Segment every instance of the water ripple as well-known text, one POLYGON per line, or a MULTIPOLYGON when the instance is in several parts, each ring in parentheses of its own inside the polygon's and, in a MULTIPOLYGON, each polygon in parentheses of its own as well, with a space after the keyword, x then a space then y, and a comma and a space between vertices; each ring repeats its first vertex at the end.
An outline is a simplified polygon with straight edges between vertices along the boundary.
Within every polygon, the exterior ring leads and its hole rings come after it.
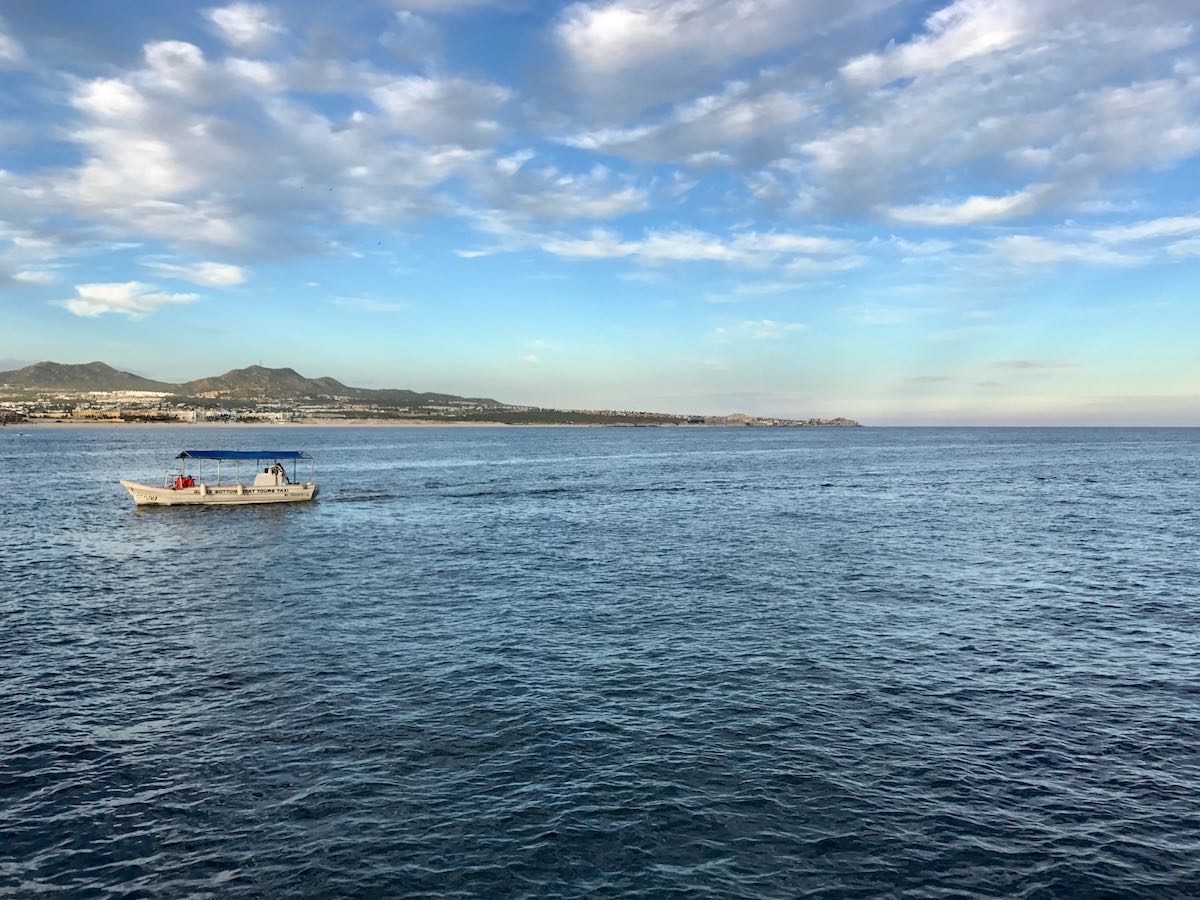
POLYGON ((1200 872, 1200 518, 1197 430, 441 430, 329 429, 238 433, 239 440, 301 443, 318 456, 322 498, 304 507, 133 511, 115 479, 153 476, 194 431, 61 430, 0 437, 0 710, 0 897, 63 891, 82 896, 561 896, 565 897, 1194 896, 1200 872), (52 463, 63 456, 87 461, 67 484, 52 463))

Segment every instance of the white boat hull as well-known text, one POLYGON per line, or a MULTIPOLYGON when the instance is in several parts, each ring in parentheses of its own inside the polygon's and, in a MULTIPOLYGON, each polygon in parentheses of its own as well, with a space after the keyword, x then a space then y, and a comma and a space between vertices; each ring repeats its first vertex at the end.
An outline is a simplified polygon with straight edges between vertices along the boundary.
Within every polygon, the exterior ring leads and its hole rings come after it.
POLYGON ((236 505, 311 501, 316 495, 318 485, 314 482, 265 486, 229 484, 212 485, 200 484, 194 487, 183 488, 159 487, 121 480, 120 484, 129 492, 138 506, 147 505, 171 506, 176 505, 236 505))

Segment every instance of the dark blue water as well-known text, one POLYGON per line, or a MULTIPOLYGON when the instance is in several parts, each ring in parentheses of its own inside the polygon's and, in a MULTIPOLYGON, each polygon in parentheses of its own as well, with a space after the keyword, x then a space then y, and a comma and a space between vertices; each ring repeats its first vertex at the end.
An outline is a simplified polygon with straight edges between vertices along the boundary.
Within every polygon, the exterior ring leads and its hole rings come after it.
POLYGON ((1200 430, 337 429, 248 431, 106 429, 34 431, 19 438, 0 428, 0 896, 25 897, 58 888, 77 896, 713 896, 1196 896, 1200 888, 1200 430), (305 446, 318 456, 319 500, 292 507, 134 510, 116 478, 157 479, 180 447, 212 444, 305 446))

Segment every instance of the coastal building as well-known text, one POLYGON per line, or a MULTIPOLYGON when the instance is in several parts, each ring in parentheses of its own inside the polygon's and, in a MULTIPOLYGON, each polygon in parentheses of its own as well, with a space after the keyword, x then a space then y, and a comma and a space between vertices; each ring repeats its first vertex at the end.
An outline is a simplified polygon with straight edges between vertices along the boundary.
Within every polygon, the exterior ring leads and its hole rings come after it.
POLYGON ((98 420, 121 421, 123 420, 122 412, 120 408, 101 408, 80 406, 76 406, 72 412, 71 417, 77 420, 98 420))

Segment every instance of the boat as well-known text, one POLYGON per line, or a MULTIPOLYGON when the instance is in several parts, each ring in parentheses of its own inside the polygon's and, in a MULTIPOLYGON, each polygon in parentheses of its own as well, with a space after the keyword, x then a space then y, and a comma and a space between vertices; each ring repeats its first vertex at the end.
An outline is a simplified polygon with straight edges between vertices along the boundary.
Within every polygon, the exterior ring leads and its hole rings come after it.
POLYGON ((123 480, 119 483, 130 493, 136 505, 233 505, 311 501, 316 496, 318 487, 315 481, 315 459, 305 451, 258 450, 248 451, 220 450, 183 450, 175 458, 180 461, 178 467, 168 471, 162 487, 123 480), (299 481, 296 470, 300 461, 308 462, 308 481, 299 481), (253 480, 244 482, 242 476, 242 465, 253 463, 253 480), (205 480, 204 461, 215 462, 212 482, 205 480), (222 481, 222 463, 226 463, 225 472, 229 473, 229 462, 233 463, 233 481, 222 481), (286 466, 290 461, 292 470, 290 478, 286 466))

